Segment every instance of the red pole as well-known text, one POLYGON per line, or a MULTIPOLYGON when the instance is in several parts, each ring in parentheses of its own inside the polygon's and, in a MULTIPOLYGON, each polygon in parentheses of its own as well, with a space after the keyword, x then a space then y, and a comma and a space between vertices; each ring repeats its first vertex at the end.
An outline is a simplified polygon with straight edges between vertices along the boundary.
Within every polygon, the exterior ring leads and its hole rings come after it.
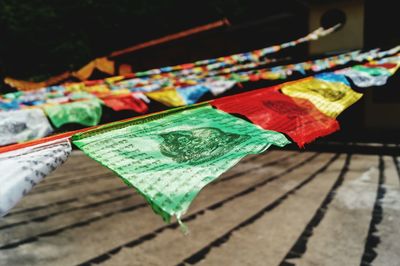
POLYGON ((216 28, 220 27, 224 25, 230 25, 229 21, 225 18, 224 19, 211 23, 201 26, 196 27, 188 30, 183 31, 173 34, 149 41, 136 45, 130 47, 125 49, 113 52, 109 55, 110 58, 119 56, 124 54, 133 52, 142 49, 152 46, 154 46, 163 43, 182 38, 198 33, 216 28))

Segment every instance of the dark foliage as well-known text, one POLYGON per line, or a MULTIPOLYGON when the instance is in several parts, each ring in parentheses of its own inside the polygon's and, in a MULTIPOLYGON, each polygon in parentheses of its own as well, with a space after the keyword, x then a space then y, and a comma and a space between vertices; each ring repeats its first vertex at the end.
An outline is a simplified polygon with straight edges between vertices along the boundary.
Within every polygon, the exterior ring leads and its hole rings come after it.
POLYGON ((0 0, 0 76, 9 75, 13 77, 37 81, 62 72, 69 69, 77 69, 95 57, 107 55, 115 50, 127 47, 131 45, 189 28, 208 23, 226 17, 234 24, 239 24, 244 22, 262 18, 298 7, 298 4, 288 8, 287 2, 296 1, 282 1, 282 3, 270 3, 270 1, 219 0, 197 1, 167 0, 29 0, 0 0))

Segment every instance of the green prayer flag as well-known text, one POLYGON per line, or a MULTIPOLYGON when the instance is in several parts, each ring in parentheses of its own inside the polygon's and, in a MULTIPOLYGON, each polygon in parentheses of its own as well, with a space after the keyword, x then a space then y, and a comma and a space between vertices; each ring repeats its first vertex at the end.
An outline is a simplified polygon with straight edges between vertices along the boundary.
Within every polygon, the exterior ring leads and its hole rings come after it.
POLYGON ((91 99, 69 103, 53 105, 48 105, 43 107, 46 113, 56 128, 60 127, 65 124, 70 123, 78 123, 87 126, 93 126, 99 124, 102 113, 101 101, 97 99, 91 99))
POLYGON ((165 221, 169 222, 172 215, 176 216, 180 222, 180 217, 184 214, 195 197, 203 187, 217 178, 247 155, 260 153, 264 151, 272 144, 281 147, 289 143, 285 136, 277 132, 265 130, 244 120, 215 109, 208 105, 203 104, 198 107, 187 108, 182 111, 174 112, 168 112, 126 122, 118 123, 95 130, 77 134, 73 136, 73 143, 90 157, 117 173, 126 183, 136 188, 138 192, 144 196, 156 213, 161 215, 165 221))

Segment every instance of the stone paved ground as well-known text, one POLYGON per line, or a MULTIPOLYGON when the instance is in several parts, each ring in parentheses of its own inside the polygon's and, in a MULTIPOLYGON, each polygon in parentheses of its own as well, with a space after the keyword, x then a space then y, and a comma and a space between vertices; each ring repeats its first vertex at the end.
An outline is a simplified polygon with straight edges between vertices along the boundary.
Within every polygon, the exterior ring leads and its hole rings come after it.
POLYGON ((387 155, 282 151, 274 150, 261 155, 248 157, 201 192, 185 217, 185 222, 191 231, 188 236, 183 235, 176 223, 166 225, 155 215, 144 201, 111 172, 86 157, 79 151, 74 152, 69 161, 36 187, 10 214, 0 221, 0 265, 119 265, 352 265, 400 265, 400 210, 399 157, 387 155))

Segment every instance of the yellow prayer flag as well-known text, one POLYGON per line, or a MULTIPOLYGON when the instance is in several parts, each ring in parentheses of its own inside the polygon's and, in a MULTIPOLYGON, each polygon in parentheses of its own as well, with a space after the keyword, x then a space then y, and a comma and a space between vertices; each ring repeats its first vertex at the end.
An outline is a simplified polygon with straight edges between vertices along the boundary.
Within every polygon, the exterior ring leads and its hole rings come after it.
POLYGON ((165 105, 171 107, 176 107, 185 105, 185 101, 184 100, 175 89, 171 89, 165 90, 166 89, 157 91, 151 92, 144 93, 148 96, 148 97, 165 105))
POLYGON ((87 80, 92 74, 96 66, 94 61, 92 61, 90 62, 77 71, 72 73, 73 76, 81 80, 87 80))
POLYGON ((111 75, 113 75, 115 72, 115 62, 108 59, 109 58, 103 57, 101 58, 99 58, 95 59, 95 64, 96 68, 104 73, 111 75))
POLYGON ((108 85, 104 84, 98 84, 100 85, 86 86, 81 90, 91 93, 106 93, 110 92, 110 89, 108 85))
POLYGON ((332 82, 314 78, 310 78, 298 82, 294 82, 287 85, 283 85, 281 89, 282 92, 287 95, 293 97, 306 99, 312 102, 320 111, 329 116, 335 118, 343 111, 361 98, 362 94, 354 91, 348 86, 341 82, 332 82))

